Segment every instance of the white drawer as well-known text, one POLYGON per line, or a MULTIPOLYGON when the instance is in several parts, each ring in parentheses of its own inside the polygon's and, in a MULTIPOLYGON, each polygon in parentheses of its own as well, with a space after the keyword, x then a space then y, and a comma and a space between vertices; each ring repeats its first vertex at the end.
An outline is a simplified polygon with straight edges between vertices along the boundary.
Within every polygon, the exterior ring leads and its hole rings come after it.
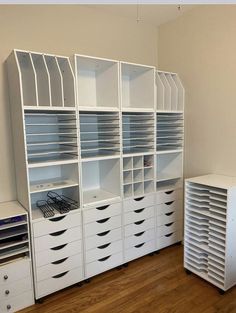
POLYGON ((156 203, 159 204, 169 202, 174 200, 181 199, 183 196, 183 192, 182 188, 178 188, 180 189, 175 189, 168 191, 161 191, 156 193, 156 203))
POLYGON ((181 209, 180 211, 176 211, 172 212, 157 216, 157 225, 158 227, 163 225, 171 223, 175 221, 183 219, 182 213, 181 209))
POLYGON ((174 200, 172 201, 157 205, 157 207, 156 205, 157 215, 160 215, 175 211, 180 210, 184 209, 183 208, 182 204, 182 200, 174 200))
POLYGON ((156 229, 152 228, 145 231, 135 234, 132 236, 125 238, 125 249, 128 249, 133 247, 141 243, 153 240, 155 240, 155 230, 156 229))
POLYGON ((86 225, 88 223, 94 222, 97 220, 98 220, 114 216, 119 215, 123 212, 122 211, 121 203, 113 203, 115 204, 106 205, 94 208, 95 209, 88 209, 83 211, 83 221, 86 225))
POLYGON ((177 230, 181 230, 182 226, 182 221, 178 220, 180 221, 176 221, 165 225, 163 225, 159 227, 157 227, 157 238, 164 236, 172 232, 176 232, 177 230))
POLYGON ((121 228, 117 228, 117 229, 110 230, 90 237, 86 237, 85 240, 86 251, 87 250, 89 250, 105 244, 111 242, 112 242, 123 239, 122 238, 122 233, 121 228))
POLYGON ((157 247, 158 249, 162 249, 163 248, 171 245, 182 240, 182 233, 181 231, 178 231, 171 233, 161 237, 157 239, 157 247))
POLYGON ((155 240, 151 240, 153 241, 144 242, 133 247, 129 249, 125 250, 125 260, 128 261, 142 256, 152 252, 155 251, 155 240))
POLYGON ((50 248, 58 246, 74 241, 81 239, 81 226, 79 226, 73 228, 49 234, 44 236, 38 237, 34 239, 35 246, 35 250, 36 252, 46 250, 50 248))
POLYGON ((27 277, 31 275, 31 269, 30 260, 28 259, 24 259, 22 260, 16 261, 0 267, 0 284, 1 288, 5 288, 1 286, 4 285, 5 285, 19 280, 23 278, 27 277))
POLYGON ((87 224, 84 226, 85 236, 90 236, 110 230, 115 229, 121 227, 121 216, 114 216, 109 218, 103 219, 99 219, 98 221, 91 223, 87 224))
POLYGON ((47 279, 59 274, 73 269, 78 267, 82 267, 82 255, 80 254, 76 254, 76 255, 56 261, 41 267, 36 268, 37 281, 39 281, 47 279))
POLYGON ((122 240, 118 240, 120 241, 117 241, 105 244, 94 249, 93 249, 86 251, 86 263, 94 262, 95 261, 102 258, 115 254, 119 252, 122 252, 123 245, 122 244, 122 240))
POLYGON ((20 294, 16 296, 6 300, 0 302, 0 312, 3 313, 13 313, 18 311, 22 309, 30 306, 34 304, 34 297, 33 290, 32 290, 20 294))
POLYGON ((75 227, 81 225, 81 214, 82 213, 79 212, 75 213, 70 213, 67 215, 57 217, 49 219, 46 219, 42 221, 36 222, 33 223, 33 231, 34 237, 37 237, 49 234, 49 233, 56 232, 61 230, 70 228, 75 227))
POLYGON ((25 278, 24 278, 3 286, 0 289, 0 302, 5 301, 14 297, 27 291, 31 291, 32 287, 32 278, 33 277, 29 276, 25 278))
POLYGON ((94 262, 87 264, 86 265, 86 276, 87 278, 93 276, 110 269, 115 267, 118 266, 123 263, 123 255, 120 251, 120 253, 114 254, 110 256, 105 257, 94 262))
POLYGON ((134 234, 142 232, 155 227, 155 219, 153 218, 149 218, 151 219, 142 220, 125 226, 125 237, 128 237, 133 235, 134 234))
POLYGON ((36 287, 36 297, 37 299, 43 297, 56 291, 60 290, 76 283, 84 279, 83 275, 83 271, 81 267, 79 267, 60 274, 39 282, 37 282, 36 287))
POLYGON ((125 212, 124 219, 124 223, 125 225, 133 223, 141 220, 150 218, 154 217, 154 214, 155 210, 154 206, 150 206, 152 207, 148 207, 139 209, 126 213, 125 212))
POLYGON ((138 209, 144 208, 149 206, 153 206, 155 203, 155 195, 153 194, 151 194, 143 197, 132 199, 124 200, 123 204, 124 208, 124 212, 127 212, 132 211, 138 209))
POLYGON ((70 242, 70 243, 59 246, 53 248, 38 252, 34 255, 36 255, 35 259, 36 267, 39 267, 50 263, 67 257, 78 254, 82 253, 82 244, 81 240, 77 240, 79 241, 70 242))

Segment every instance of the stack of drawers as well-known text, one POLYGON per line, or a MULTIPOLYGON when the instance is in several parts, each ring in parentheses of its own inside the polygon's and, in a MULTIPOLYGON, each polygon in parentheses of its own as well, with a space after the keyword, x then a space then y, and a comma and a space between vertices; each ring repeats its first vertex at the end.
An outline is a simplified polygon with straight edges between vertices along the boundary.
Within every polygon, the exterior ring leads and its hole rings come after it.
POLYGON ((15 312, 29 306, 34 304, 34 299, 32 278, 30 258, 26 258, 24 259, 20 259, 8 264, 1 266, 0 271, 0 312, 3 313, 15 312))
POLYGON ((79 210, 74 210, 67 215, 59 216, 54 218, 33 222, 34 249, 35 271, 36 299, 40 298, 46 295, 74 284, 84 279, 83 270, 82 241, 82 237, 81 214, 79 210))
POLYGON ((83 212, 84 233, 85 255, 85 276, 88 278, 115 267, 123 263, 123 255, 122 232, 121 226, 122 224, 122 206, 120 202, 98 207, 86 208, 83 212))
POLYGON ((129 261, 149 253, 153 252, 155 249, 155 199, 154 193, 141 198, 129 199, 124 201, 124 233, 125 261, 129 261))
POLYGON ((157 207, 156 205, 157 227, 157 249, 161 249, 182 240, 182 226, 183 222, 182 197, 182 189, 176 189, 172 190, 163 192, 161 191, 156 194, 156 199, 157 207))

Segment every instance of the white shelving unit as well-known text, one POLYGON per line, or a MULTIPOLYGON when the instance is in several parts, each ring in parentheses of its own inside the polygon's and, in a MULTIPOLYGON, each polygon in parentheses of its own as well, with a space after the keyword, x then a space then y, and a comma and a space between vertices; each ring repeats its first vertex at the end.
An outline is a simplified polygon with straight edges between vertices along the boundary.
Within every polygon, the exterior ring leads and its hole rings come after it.
POLYGON ((196 274, 219 288, 222 293, 236 284, 236 275, 234 269, 236 258, 236 250, 233 241, 236 234, 235 220, 236 182, 236 178, 220 175, 207 175, 194 178, 187 179, 185 185, 185 238, 184 261, 184 266, 187 270, 196 274))

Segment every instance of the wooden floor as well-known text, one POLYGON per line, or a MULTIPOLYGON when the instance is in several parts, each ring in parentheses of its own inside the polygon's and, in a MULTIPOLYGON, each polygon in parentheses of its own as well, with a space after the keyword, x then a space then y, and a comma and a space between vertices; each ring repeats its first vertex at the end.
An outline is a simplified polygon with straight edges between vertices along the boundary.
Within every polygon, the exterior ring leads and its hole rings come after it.
POLYGON ((43 304, 37 304, 20 312, 29 313, 37 312, 40 313, 59 313, 63 312, 72 313, 78 312, 95 313, 184 313, 231 313, 236 312, 236 287, 230 290, 223 296, 219 294, 217 289, 201 279, 194 275, 187 275, 184 270, 182 258, 183 248, 180 246, 173 246, 161 251, 159 255, 152 256, 146 256, 130 263, 128 267, 121 270, 115 269, 92 278, 91 282, 80 287, 74 286, 47 297, 43 304))

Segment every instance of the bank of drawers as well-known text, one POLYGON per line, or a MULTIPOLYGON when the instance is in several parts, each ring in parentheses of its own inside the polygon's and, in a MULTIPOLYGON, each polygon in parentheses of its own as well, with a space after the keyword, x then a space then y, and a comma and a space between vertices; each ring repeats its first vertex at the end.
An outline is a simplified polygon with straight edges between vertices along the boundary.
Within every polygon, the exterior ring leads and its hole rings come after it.
POLYGON ((5 265, 0 266, 0 313, 11 312, 15 312, 33 304, 34 304, 33 284, 31 266, 30 260, 27 258, 21 259, 5 265))
POLYGON ((183 212, 182 189, 175 189, 177 190, 172 190, 165 192, 161 192, 157 193, 156 217, 157 233, 157 249, 161 249, 182 240, 183 212))
POLYGON ((155 250, 155 195, 151 194, 141 198, 124 200, 124 245, 125 261, 129 261, 136 258, 140 257, 151 252, 155 250))
POLYGON ((76 283, 84 279, 83 269, 82 240, 82 222, 80 210, 75 210, 66 215, 37 222, 37 221, 33 223, 34 244, 35 262, 36 298, 40 298, 46 295, 76 283))
POLYGON ((123 252, 122 229, 122 204, 119 202, 107 205, 83 210, 85 253, 85 275, 87 278, 98 274, 123 263, 123 252))

